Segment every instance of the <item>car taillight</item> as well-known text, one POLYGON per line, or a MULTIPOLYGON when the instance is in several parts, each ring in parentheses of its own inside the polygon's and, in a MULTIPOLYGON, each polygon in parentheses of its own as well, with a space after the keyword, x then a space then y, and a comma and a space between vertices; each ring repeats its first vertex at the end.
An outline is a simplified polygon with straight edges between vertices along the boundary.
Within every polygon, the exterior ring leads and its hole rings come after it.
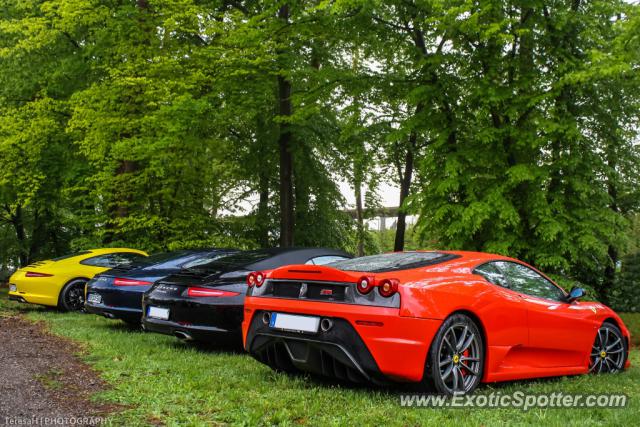
POLYGON ((370 276, 362 276, 358 281, 356 286, 358 291, 362 294, 364 295, 369 293, 373 289, 375 285, 375 281, 374 277, 370 276))
POLYGON ((153 282, 139 280, 122 278, 115 278, 114 283, 115 286, 136 286, 151 285, 153 282))
POLYGON ((266 278, 266 274, 263 272, 251 272, 247 277, 247 283, 249 287, 255 286, 258 287, 262 286, 266 278))
POLYGON ((247 285, 250 287, 252 287, 256 284, 256 280, 255 273, 251 272, 253 273, 249 273, 246 280, 247 280, 247 285))
POLYGON ((398 290, 399 281, 396 279, 383 279, 378 286, 378 291, 381 296, 386 297, 390 297, 395 294, 398 290))
POLYGON ((213 289, 194 287, 190 287, 188 290, 188 297, 228 297, 240 295, 240 293, 236 292, 213 289))
POLYGON ((34 272, 28 271, 30 272, 26 272, 25 277, 52 277, 53 275, 51 274, 34 272))

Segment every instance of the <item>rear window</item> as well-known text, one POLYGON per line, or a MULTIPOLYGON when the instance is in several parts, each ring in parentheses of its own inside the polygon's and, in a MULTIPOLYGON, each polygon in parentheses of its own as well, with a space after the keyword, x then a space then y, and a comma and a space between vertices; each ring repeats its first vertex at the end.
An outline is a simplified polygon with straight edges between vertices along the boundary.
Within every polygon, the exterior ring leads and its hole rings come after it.
POLYGON ((219 257, 215 257, 215 259, 208 263, 197 263, 197 265, 189 266, 190 267, 209 269, 214 269, 217 267, 240 266, 254 263, 265 259, 274 256, 274 253, 264 250, 255 250, 251 251, 245 251, 226 256, 219 257))
POLYGON ((375 273, 387 272, 411 269, 432 265, 447 261, 455 258, 458 256, 436 252, 399 252, 397 253, 390 253, 361 257, 332 263, 327 265, 343 271, 353 271, 375 273))
POLYGON ((164 252, 153 254, 140 261, 147 264, 158 264, 173 260, 188 255, 193 254, 186 251, 173 251, 171 252, 164 252))
POLYGON ((204 254, 196 254, 191 257, 187 259, 183 257, 180 261, 180 267, 187 269, 196 268, 196 269, 200 266, 208 265, 217 260, 229 256, 229 251, 219 251, 221 252, 216 252, 204 254))
POLYGON ((113 253, 96 256, 80 261, 80 264, 99 267, 112 268, 124 266, 128 266, 146 256, 141 254, 128 252, 120 252, 116 253, 113 253))

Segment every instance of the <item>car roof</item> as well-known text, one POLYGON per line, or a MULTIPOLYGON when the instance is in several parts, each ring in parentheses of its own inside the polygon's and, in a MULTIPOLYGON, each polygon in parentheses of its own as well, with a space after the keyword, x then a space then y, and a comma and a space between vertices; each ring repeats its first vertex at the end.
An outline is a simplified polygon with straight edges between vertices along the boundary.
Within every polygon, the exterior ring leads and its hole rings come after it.
POLYGON ((347 258, 353 258, 353 256, 341 250, 326 248, 314 248, 295 247, 291 248, 276 248, 260 249, 255 251, 265 251, 271 254, 271 256, 263 261, 260 261, 251 266, 257 269, 267 268, 259 265, 266 261, 270 264, 282 263, 282 265, 299 263, 303 263, 312 258, 323 256, 341 256, 347 258))
MULTIPOLYGON (((406 251, 399 251, 405 253, 437 253, 441 254, 452 255, 452 257, 442 260, 431 265, 424 265, 403 269, 406 272, 414 270, 439 272, 450 271, 455 271, 458 273, 471 273, 475 267, 490 261, 510 261, 524 264, 522 261, 501 255, 481 252, 467 251, 431 250, 408 250, 406 251)), ((398 252, 389 252, 377 255, 391 255, 398 252)), ((389 272, 391 275, 395 272, 389 272)))
POLYGON ((147 255, 147 253, 143 251, 136 249, 119 247, 117 248, 102 248, 88 249, 87 251, 91 252, 91 254, 86 254, 89 255, 96 255, 113 253, 126 252, 137 253, 147 255))
POLYGON ((206 265, 213 269, 219 273, 226 272, 246 270, 269 270, 283 265, 296 264, 303 264, 312 258, 324 256, 338 256, 346 258, 352 258, 353 256, 341 250, 325 248, 307 248, 295 247, 293 248, 268 248, 245 251, 236 253, 216 260, 206 265))

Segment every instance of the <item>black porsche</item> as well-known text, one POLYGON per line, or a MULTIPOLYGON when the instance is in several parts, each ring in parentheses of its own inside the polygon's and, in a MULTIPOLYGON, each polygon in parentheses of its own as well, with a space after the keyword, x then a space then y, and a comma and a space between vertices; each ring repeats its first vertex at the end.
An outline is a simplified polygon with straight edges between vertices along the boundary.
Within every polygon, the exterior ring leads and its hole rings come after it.
POLYGON ((143 315, 142 322, 144 330, 172 335, 184 340, 223 342, 239 342, 241 338, 241 326, 245 296, 247 288, 247 276, 254 271, 264 271, 291 264, 312 264, 321 265, 353 257, 340 250, 317 248, 273 248, 241 252, 220 258, 210 263, 183 270, 156 283, 143 296, 143 315))
POLYGON ((86 286, 85 311, 110 318, 119 319, 131 324, 140 324, 142 316, 142 296, 155 282, 191 266, 208 263, 223 256, 237 252, 237 250, 225 249, 199 249, 197 250, 181 250, 155 254, 125 266, 112 269, 95 276, 86 286))

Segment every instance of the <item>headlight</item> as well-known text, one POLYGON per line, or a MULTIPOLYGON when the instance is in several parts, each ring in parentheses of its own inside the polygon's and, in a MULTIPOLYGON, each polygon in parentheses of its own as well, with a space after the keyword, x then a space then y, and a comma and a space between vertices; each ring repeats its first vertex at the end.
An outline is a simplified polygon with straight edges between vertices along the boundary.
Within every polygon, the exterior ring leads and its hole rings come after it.
POLYGON ((9 287, 9 291, 12 292, 17 292, 17 286, 14 284, 10 284, 9 287))

